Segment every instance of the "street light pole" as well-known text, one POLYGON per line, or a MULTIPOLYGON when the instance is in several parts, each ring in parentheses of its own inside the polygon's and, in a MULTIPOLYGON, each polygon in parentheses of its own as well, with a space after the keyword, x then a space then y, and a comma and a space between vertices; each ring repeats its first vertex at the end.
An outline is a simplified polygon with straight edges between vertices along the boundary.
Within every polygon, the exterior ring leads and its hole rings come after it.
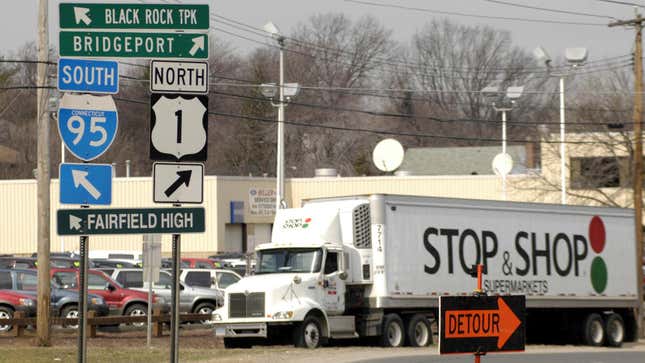
MULTIPOLYGON (((506 114, 507 109, 502 109, 502 153, 506 155, 507 147, 507 142, 506 121, 507 121, 506 114)), ((506 187, 506 173, 502 173, 502 190, 503 200, 505 201, 507 200, 506 187)))
POLYGON ((284 198, 284 116, 285 107, 284 102, 284 37, 280 36, 277 39, 280 47, 279 54, 279 101, 278 114, 277 137, 277 147, 276 184, 276 211, 286 205, 284 198))
POLYGON ((564 86, 564 75, 560 75, 559 89, 560 97, 560 143, 561 175, 561 204, 567 204, 566 195, 566 181, 565 172, 566 168, 565 161, 566 160, 565 155, 565 109, 564 86))

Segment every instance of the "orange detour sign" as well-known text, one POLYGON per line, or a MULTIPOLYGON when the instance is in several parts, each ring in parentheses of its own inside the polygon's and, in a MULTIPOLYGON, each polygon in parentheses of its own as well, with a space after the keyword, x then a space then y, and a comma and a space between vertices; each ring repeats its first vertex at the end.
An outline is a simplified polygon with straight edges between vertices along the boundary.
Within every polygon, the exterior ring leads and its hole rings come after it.
POLYGON ((453 297, 441 296, 440 301, 440 336, 439 349, 441 354, 458 353, 483 353, 499 351, 519 351, 524 350, 525 335, 524 330, 525 296, 469 296, 453 297))

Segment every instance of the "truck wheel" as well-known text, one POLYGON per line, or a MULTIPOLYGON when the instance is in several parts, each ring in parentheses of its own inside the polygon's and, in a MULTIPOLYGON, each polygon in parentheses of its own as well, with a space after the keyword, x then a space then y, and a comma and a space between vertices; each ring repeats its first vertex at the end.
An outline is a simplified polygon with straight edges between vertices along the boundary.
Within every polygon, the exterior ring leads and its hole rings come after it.
POLYGON ((294 330, 294 345, 297 347, 313 349, 320 347, 322 338, 322 331, 321 327, 322 325, 319 318, 315 316, 307 316, 303 322, 298 326, 294 330))
MULTIPOLYGON (((128 307, 125 311, 124 315, 129 316, 146 316, 147 314, 147 308, 145 305, 141 304, 135 304, 128 306, 128 307)), ((137 322, 135 323, 130 324, 138 327, 143 326, 147 323, 144 322, 137 322)))
POLYGON ((582 335, 584 344, 591 346, 602 346, 604 342, 605 338, 605 334, 604 325, 602 319, 600 315, 596 313, 589 313, 584 320, 582 325, 583 329, 582 335))
MULTIPOLYGON (((215 309, 215 305, 211 303, 207 302, 205 302, 200 304, 195 308, 194 313, 201 314, 212 314, 212 313, 215 309)), ((201 320, 200 323, 204 325, 210 324, 212 320, 208 319, 210 320, 201 320)))
POLYGON ((605 322, 606 345, 612 347, 621 347, 624 340, 625 334, 625 325, 623 320, 620 315, 615 313, 611 313, 606 317, 605 322))
POLYGON ((234 349, 238 348, 243 349, 248 349, 252 347, 252 343, 249 339, 241 338, 225 338, 223 339, 225 348, 230 349, 234 349))
POLYGON ((384 347, 399 347, 403 345, 404 341, 404 333, 403 322, 398 315, 393 313, 394 314, 388 314, 384 316, 381 335, 381 345, 384 347))
POLYGON ((412 316, 407 325, 407 339, 410 346, 415 347, 422 347, 429 346, 432 342, 432 332, 431 327, 429 322, 425 316, 421 314, 416 314, 412 316))
MULTIPOLYGON (((1 323, 2 319, 12 319, 13 317, 13 311, 10 307, 0 306, 0 321, 1 323)), ((3 325, 0 323, 0 332, 7 332, 11 330, 13 326, 11 325, 3 325)))
MULTIPOLYGON (((64 318, 79 318, 79 310, 77 305, 67 305, 62 309, 60 317, 64 318)), ((63 327, 68 328, 77 329, 79 325, 78 323, 76 324, 63 324, 63 327)))

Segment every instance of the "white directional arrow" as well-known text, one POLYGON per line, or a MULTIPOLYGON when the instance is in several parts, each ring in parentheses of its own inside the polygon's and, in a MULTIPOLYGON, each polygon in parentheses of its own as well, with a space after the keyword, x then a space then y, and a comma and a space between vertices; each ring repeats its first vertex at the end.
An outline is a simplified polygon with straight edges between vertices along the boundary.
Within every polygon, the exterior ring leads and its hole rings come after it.
POLYGON ((193 43, 193 45, 189 52, 190 56, 194 56, 197 51, 200 50, 204 50, 205 46, 205 41, 204 36, 200 36, 192 39, 193 43))
POLYGON ((88 14, 90 10, 89 8, 78 7, 74 7, 74 12, 76 24, 78 24, 82 21, 85 25, 89 25, 91 23, 91 19, 89 18, 88 14))
POLYGON ((80 170, 72 170, 72 174, 74 185, 78 189, 79 185, 86 189, 89 194, 95 199, 100 198, 101 194, 87 179, 88 172, 80 170))
POLYGON ((82 220, 82 219, 72 215, 70 215, 69 223, 70 227, 70 229, 80 230, 81 226, 80 223, 82 220))

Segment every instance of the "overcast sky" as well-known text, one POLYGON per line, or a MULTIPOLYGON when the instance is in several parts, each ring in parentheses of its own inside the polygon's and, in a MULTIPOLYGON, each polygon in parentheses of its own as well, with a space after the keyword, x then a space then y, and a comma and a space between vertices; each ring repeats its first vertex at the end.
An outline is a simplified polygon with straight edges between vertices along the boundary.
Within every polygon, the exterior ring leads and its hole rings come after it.
MULTIPOLYGON (((540 43, 556 58, 568 47, 587 47, 590 51, 589 60, 622 55, 631 52, 633 46, 634 30, 624 28, 609 28, 605 26, 612 19, 606 18, 549 12, 532 9, 519 8, 483 0, 364 0, 366 2, 413 8, 417 10, 359 4, 342 0, 215 0, 207 1, 193 0, 186 3, 209 2, 211 13, 258 27, 270 20, 280 27, 283 33, 289 34, 294 25, 317 13, 341 12, 354 19, 364 14, 371 14, 392 30, 396 40, 408 42, 413 34, 432 18, 446 17, 463 24, 484 24, 511 31, 514 43, 530 51, 540 43), (495 17, 510 17, 567 22, 598 23, 602 25, 592 26, 515 21, 508 19, 491 19, 433 13, 429 11, 454 12, 495 17)), ((2 10, 0 14, 0 49, 4 53, 15 50, 26 42, 36 40, 37 0, 2 0, 2 10)), ((634 18, 634 7, 608 3, 596 0, 504 0, 504 2, 605 16, 621 19, 634 18)), ((258 37, 226 25, 215 19, 212 25, 217 28, 210 33, 229 42, 242 54, 259 45, 225 33, 218 29, 258 39, 258 37)), ((57 43, 58 1, 50 1, 50 36, 53 46, 57 43)), ((120 1, 99 1, 85 0, 84 2, 137 2, 136 0, 120 1)), ((645 0, 625 0, 633 3, 645 5, 645 0)), ((170 4, 176 0, 164 0, 170 4)))

